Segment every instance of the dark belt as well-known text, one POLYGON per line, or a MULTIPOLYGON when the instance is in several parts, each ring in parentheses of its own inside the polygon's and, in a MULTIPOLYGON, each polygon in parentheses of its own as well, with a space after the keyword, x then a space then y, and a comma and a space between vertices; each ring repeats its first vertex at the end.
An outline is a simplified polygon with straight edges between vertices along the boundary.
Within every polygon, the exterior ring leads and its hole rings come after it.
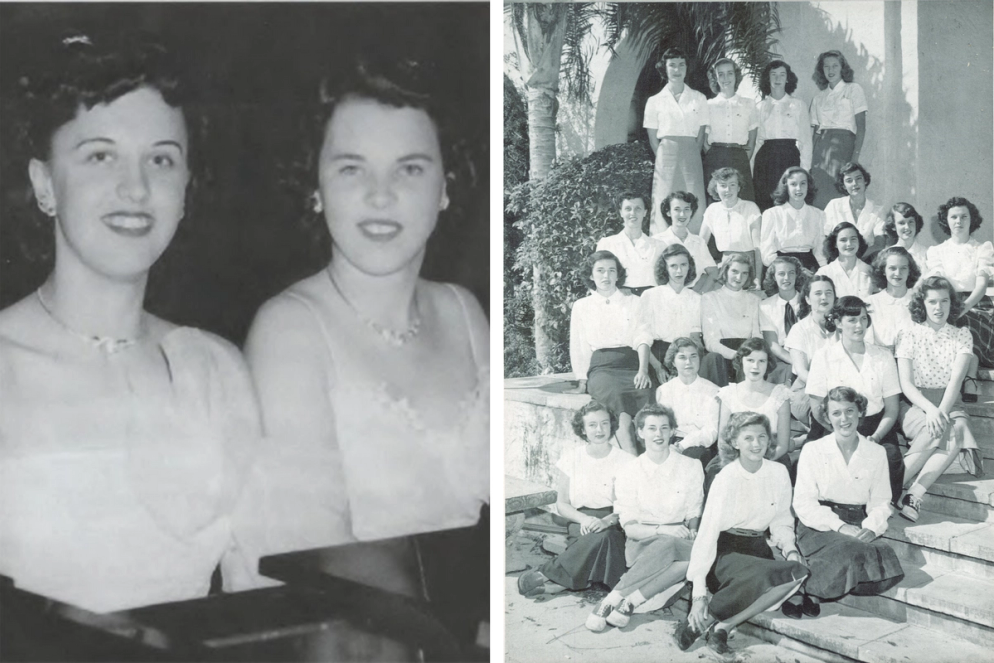
POLYGON ((739 149, 746 150, 746 145, 739 144, 716 142, 714 142, 709 144, 713 147, 719 147, 726 148, 739 149))
POLYGON ((731 528, 725 531, 726 534, 734 536, 753 538, 760 537, 766 537, 768 533, 768 530, 760 531, 750 530, 738 528, 731 528))
POLYGON ((859 504, 841 504, 826 500, 820 500, 819 504, 831 508, 834 513, 847 524, 860 527, 862 522, 866 517, 866 509, 865 505, 859 504))
POLYGON ((763 145, 778 146, 796 146, 797 139, 788 138, 786 139, 768 139, 764 141, 763 145))

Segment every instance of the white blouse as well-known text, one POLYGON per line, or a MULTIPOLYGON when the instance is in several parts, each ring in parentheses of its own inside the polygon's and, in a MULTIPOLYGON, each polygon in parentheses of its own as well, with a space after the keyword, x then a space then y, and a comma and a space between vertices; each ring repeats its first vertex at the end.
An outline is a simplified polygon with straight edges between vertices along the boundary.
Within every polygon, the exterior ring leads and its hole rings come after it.
POLYGON ((775 100, 772 96, 768 96, 758 103, 759 126, 757 138, 757 152, 763 141, 779 139, 795 139, 801 156, 800 166, 810 171, 813 151, 811 125, 807 107, 803 102, 786 93, 780 100, 775 100))
POLYGON ((853 217, 848 195, 830 200, 825 208, 826 222, 824 228, 824 235, 829 235, 838 224, 845 222, 852 223, 870 246, 874 245, 875 237, 884 235, 884 217, 887 213, 877 202, 867 199, 857 219, 853 217))
POLYGON ((918 388, 943 389, 947 386, 951 377, 953 365, 957 356, 963 354, 973 354, 973 339, 968 327, 957 328, 947 323, 939 331, 933 330, 927 323, 913 325, 899 333, 894 353, 897 359, 910 359, 913 365, 914 383, 918 388))
POLYGON ((882 411, 884 407, 884 399, 902 393, 895 360, 888 350, 869 343, 864 344, 865 350, 861 368, 857 368, 853 361, 846 352, 841 342, 828 345, 817 351, 811 359, 808 378, 805 390, 808 395, 818 398, 824 398, 832 388, 839 386, 849 386, 868 399, 866 416, 872 416, 882 411))
POLYGON ((790 389, 778 383, 760 406, 753 406, 745 403, 743 399, 746 392, 745 383, 734 383, 718 389, 717 398, 726 409, 732 414, 740 412, 753 412, 765 415, 769 419, 774 438, 776 435, 780 408, 783 403, 789 401, 791 397, 790 389))
POLYGON ((689 385, 683 383, 678 376, 657 387, 655 396, 656 402, 673 409, 677 422, 677 434, 683 438, 682 443, 684 447, 698 446, 709 447, 715 443, 718 434, 719 410, 716 398, 719 388, 712 382, 699 376, 689 385))
POLYGON ((718 290, 707 293, 702 296, 702 327, 705 346, 710 351, 716 351, 721 344, 721 339, 746 338, 762 336, 759 324, 759 299, 749 291, 743 290, 736 292, 725 287, 718 290))
MULTIPOLYGON (((785 309, 788 301, 781 298, 779 293, 760 301, 760 327, 763 332, 770 331, 776 333, 778 342, 783 346, 787 336, 785 325, 785 309)), ((789 301, 794 311, 795 319, 795 325, 799 322, 798 317, 801 298, 800 294, 796 293, 793 299, 789 301)))
POLYGON ((703 508, 703 493, 704 473, 699 461, 682 455, 671 449, 664 463, 658 464, 651 460, 647 454, 643 454, 625 466, 619 474, 616 484, 616 498, 614 507, 622 525, 636 521, 645 524, 679 524, 700 516, 703 508))
POLYGON ((701 333, 701 295, 686 286, 677 294, 668 283, 650 289, 642 293, 638 308, 637 323, 633 345, 637 348, 643 344, 651 346, 654 340, 658 339, 668 342, 697 333, 701 333))
POLYGON ((637 288, 656 285, 654 270, 656 261, 659 255, 665 247, 659 242, 644 234, 633 242, 624 231, 617 234, 604 237, 599 240, 596 246, 597 251, 606 250, 612 252, 619 260, 626 271, 625 287, 637 288))
POLYGON ((772 542, 786 555, 795 549, 794 520, 790 510, 792 495, 790 480, 786 467, 779 463, 763 460, 761 467, 754 473, 749 472, 736 460, 721 470, 712 483, 696 539, 693 546, 686 578, 693 584, 693 597, 704 597, 707 593, 706 578, 716 558, 718 537, 721 532, 734 528, 758 531, 770 529, 772 542))
POLYGON ((711 143, 747 144, 750 130, 758 129, 758 113, 754 102, 741 96, 737 95, 727 98, 720 94, 708 101, 710 121, 707 131, 711 143))
POLYGON ((818 531, 837 531, 846 523, 827 506, 819 505, 819 499, 841 504, 866 505, 867 516, 860 525, 880 535, 885 533, 891 512, 890 505, 891 494, 887 461, 885 449, 859 434, 857 447, 847 464, 833 434, 805 444, 799 457, 794 492, 793 507, 798 519, 807 526, 818 531))
POLYGON ((615 499, 615 485, 617 477, 624 468, 635 460, 634 455, 611 445, 608 455, 601 458, 594 458, 587 452, 586 443, 581 443, 562 453, 555 466, 569 478, 569 503, 576 508, 584 507, 594 509, 611 507, 615 499))
POLYGON ((784 346, 788 351, 796 349, 804 353, 810 362, 816 352, 824 346, 837 341, 838 333, 824 332, 816 321, 813 313, 809 313, 806 317, 795 323, 787 337, 784 346))
POLYGON ((690 232, 685 239, 681 239, 676 235, 672 226, 652 237, 657 240, 665 247, 675 243, 681 244, 687 249, 694 261, 697 276, 693 282, 686 284, 689 288, 695 285, 702 276, 706 269, 717 266, 712 257, 706 243, 700 236, 690 232))
POLYGON ((708 206, 704 214, 699 234, 702 240, 706 243, 711 235, 714 235, 716 246, 719 251, 737 251, 750 252, 758 248, 753 241, 753 233, 759 234, 761 219, 761 213, 758 206, 753 202, 741 199, 729 209, 720 200, 708 206))
POLYGON ((608 298, 594 292, 576 301, 573 305, 571 315, 570 340, 570 357, 575 380, 586 380, 593 351, 607 348, 632 347, 637 316, 639 297, 626 293, 619 289, 608 298))
POLYGON ((816 274, 825 275, 832 279, 834 285, 836 299, 846 296, 855 296, 866 301, 874 289, 872 274, 872 268, 866 263, 858 259, 851 273, 847 274, 838 259, 836 259, 817 270, 816 274))
POLYGON ((668 83, 661 91, 647 100, 645 109, 643 127, 655 131, 658 139, 668 136, 679 137, 697 137, 701 126, 709 124, 709 108, 706 97, 686 84, 679 101, 675 99, 671 88, 668 83))
POLYGON ((912 296, 912 291, 910 288, 902 298, 894 298, 884 290, 869 296, 866 300, 872 322, 870 330, 873 336, 872 341, 877 345, 891 347, 895 346, 897 334, 902 330, 910 328, 913 324, 909 307, 912 296))
MULTIPOLYGON (((921 239, 921 235, 918 235, 910 248, 904 247, 910 253, 922 275, 925 275, 929 270, 928 266, 927 253, 928 247, 923 246, 921 239)), ((901 246, 899 243, 891 246, 901 246)))
POLYGON ((994 269, 990 266, 994 258, 994 244, 989 241, 982 243, 971 237, 967 242, 958 244, 949 239, 940 244, 927 248, 927 260, 929 273, 941 275, 948 279, 958 292, 972 292, 976 285, 977 275, 982 274, 988 278, 988 286, 994 275, 994 269))
POLYGON ((800 210, 794 209, 789 202, 771 208, 763 212, 761 230, 761 253, 764 264, 769 266, 777 256, 778 251, 801 253, 811 250, 820 263, 825 263, 822 247, 824 237, 825 215, 821 209, 805 204, 800 210))
POLYGON ((856 133, 855 115, 868 110, 865 93, 859 84, 840 81, 835 88, 827 87, 816 95, 811 102, 810 114, 812 126, 817 126, 820 130, 833 129, 841 129, 856 133))

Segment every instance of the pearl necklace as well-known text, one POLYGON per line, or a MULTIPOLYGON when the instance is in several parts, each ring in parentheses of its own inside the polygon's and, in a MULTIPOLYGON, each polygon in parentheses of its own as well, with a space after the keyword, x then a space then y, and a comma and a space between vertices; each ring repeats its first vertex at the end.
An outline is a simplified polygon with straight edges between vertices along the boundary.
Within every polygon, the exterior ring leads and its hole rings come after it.
POLYGON ((356 317, 360 321, 379 336, 385 342, 395 348, 399 348, 407 344, 418 335, 422 322, 419 309, 416 290, 414 297, 414 311, 408 328, 403 331, 398 331, 384 327, 359 311, 346 296, 331 273, 330 268, 326 272, 336 292, 343 301, 356 317))
POLYGON ((42 308, 51 320, 65 331, 89 345, 107 354, 115 354, 133 347, 144 335, 145 330, 141 329, 135 338, 117 338, 105 336, 85 334, 76 330, 61 320, 55 313, 51 306, 45 299, 40 288, 36 292, 37 299, 42 308))

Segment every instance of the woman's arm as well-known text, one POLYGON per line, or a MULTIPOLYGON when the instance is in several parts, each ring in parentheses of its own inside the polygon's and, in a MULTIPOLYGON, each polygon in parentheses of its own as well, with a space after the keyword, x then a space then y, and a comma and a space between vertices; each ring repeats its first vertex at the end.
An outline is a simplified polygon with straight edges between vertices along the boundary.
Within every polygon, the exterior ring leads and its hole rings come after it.
POLYGON ((634 384, 636 388, 641 389, 649 388, 652 384, 648 374, 649 354, 649 346, 643 343, 638 346, 637 351, 639 363, 639 367, 636 375, 634 379, 634 384))
POLYGON ((763 337, 774 356, 780 361, 790 364, 791 362, 791 354, 780 345, 778 335, 776 331, 763 330, 763 337))
POLYGON ((914 383, 913 359, 898 357, 897 361, 899 378, 904 395, 912 404, 917 406, 926 413, 926 423, 931 437, 936 438, 941 437, 946 427, 950 422, 947 413, 933 405, 920 391, 914 383))
POLYGON ((589 532, 594 525, 599 519, 581 512, 571 504, 570 497, 570 478, 566 473, 557 468, 557 508, 559 515, 568 520, 581 524, 581 534, 589 532))
POLYGON ((792 504, 798 519, 808 527, 820 531, 838 531, 846 524, 831 508, 820 504, 821 495, 818 485, 818 472, 831 472, 831 465, 818 463, 814 456, 817 450, 806 446, 802 449, 797 466, 797 471, 792 504))
POLYGON ((939 406, 940 411, 948 414, 956 403, 958 399, 963 381, 970 364, 972 355, 962 353, 957 355, 954 361, 950 378, 939 406))
POLYGON ((770 460, 778 459, 788 452, 791 437, 790 434, 790 399, 783 401, 778 410, 776 447, 770 460))
POLYGON ((884 406, 883 415, 875 431, 871 436, 878 443, 887 435, 897 420, 899 409, 899 395, 884 396, 884 406))
POLYGON ((808 375, 809 363, 808 358, 805 352, 795 348, 790 349, 791 364, 793 368, 793 372, 797 375, 798 379, 806 383, 808 379, 808 375))
POLYGON ((759 247, 763 264, 769 267, 777 256, 777 253, 780 248, 779 236, 774 231, 775 226, 774 219, 775 212, 771 209, 763 212, 761 223, 759 247))
POLYGON ((962 314, 966 314, 970 310, 985 296, 988 285, 988 280, 985 273, 979 272, 976 278, 974 289, 963 303, 963 309, 962 314))
POLYGON ((727 426, 731 414, 730 407, 721 401, 720 397, 717 395, 715 399, 718 404, 719 413, 718 420, 718 436, 720 436, 727 426))
POLYGON ((797 136, 798 148, 800 152, 800 166, 810 172, 812 162, 813 144, 810 118, 808 110, 802 102, 798 104, 799 109, 797 123, 797 136))
POLYGON ((852 161, 858 162, 864 140, 866 127, 866 111, 855 114, 856 134, 854 144, 854 148, 852 157, 852 161))
POLYGON ((647 129, 648 137, 651 148, 654 156, 658 152, 658 148, 660 140, 657 135, 655 129, 647 129))
POLYGON ((571 313, 570 336, 570 354, 571 366, 575 377, 578 381, 578 387, 574 390, 570 393, 586 393, 586 379, 592 354, 592 350, 584 335, 582 320, 583 299, 579 299, 573 305, 571 313))
POLYGON ((749 131, 749 136, 745 147, 747 154, 747 158, 751 160, 753 155, 754 150, 756 146, 758 128, 749 131))
POLYGON ((697 146, 699 151, 702 150, 705 141, 706 125, 701 125, 699 129, 698 135, 696 139, 697 146))

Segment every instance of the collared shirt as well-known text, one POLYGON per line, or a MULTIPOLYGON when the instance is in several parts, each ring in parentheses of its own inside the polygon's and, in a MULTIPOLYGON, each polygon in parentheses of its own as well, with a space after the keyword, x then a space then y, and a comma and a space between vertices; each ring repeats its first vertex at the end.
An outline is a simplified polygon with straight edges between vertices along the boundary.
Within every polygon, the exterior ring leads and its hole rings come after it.
POLYGON ((747 392, 745 382, 730 384, 719 389, 717 397, 723 407, 733 414, 740 412, 753 412, 765 415, 769 419, 772 432, 776 437, 780 406, 791 399, 791 390, 785 386, 780 384, 775 385, 770 393, 762 404, 758 406, 749 405, 743 399, 747 392))
MULTIPOLYGON (((778 293, 761 301, 760 306, 760 328, 762 332, 769 331, 776 333, 778 342, 783 346, 787 337, 785 326, 785 309, 788 301, 781 298, 778 293)), ((796 320, 799 312, 801 298, 800 293, 795 293, 794 298, 789 301, 794 311, 796 320)))
POLYGON ((794 489, 793 507, 798 519, 807 526, 818 531, 837 531, 846 523, 827 506, 819 505, 819 499, 841 504, 866 505, 867 516, 860 525, 875 532, 878 536, 886 532, 891 511, 889 506, 891 497, 887 459, 885 449, 859 434, 857 447, 847 464, 833 434, 804 445, 798 461, 797 477, 794 489))
POLYGON ((830 200, 824 210, 826 218, 824 229, 824 235, 829 235, 838 224, 845 222, 852 223, 870 246, 874 245, 875 237, 885 235, 883 217, 887 214, 878 203, 867 199, 857 219, 853 217, 848 195, 830 200))
POLYGON ((832 279, 834 286, 836 299, 846 296, 856 296, 865 301, 873 290, 872 269, 868 264, 858 259, 851 273, 847 274, 838 259, 836 259, 817 270, 816 274, 825 275, 832 279))
POLYGON ((819 261, 823 263, 822 243, 824 238, 825 214, 821 209, 805 204, 799 211, 788 203, 767 209, 762 215, 761 238, 760 250, 764 264, 769 266, 777 256, 778 251, 801 253, 811 250, 819 261))
POLYGON ((617 234, 604 237, 599 240, 596 246, 596 251, 607 250, 615 254, 626 271, 625 286, 636 288, 656 285, 654 273, 655 263, 664 246, 658 241, 651 238, 647 234, 643 234, 633 242, 623 230, 617 234))
POLYGON ((775 100, 772 96, 768 96, 758 103, 759 127, 757 137, 757 150, 765 140, 784 139, 796 139, 801 161, 800 165, 806 170, 810 170, 811 166, 813 145, 812 140, 811 124, 807 107, 802 101, 786 94, 779 100, 775 100))
POLYGON ((676 235, 672 226, 652 237, 657 240, 665 247, 675 243, 685 246, 694 260, 697 277, 693 282, 686 285, 691 287, 696 284, 707 268, 717 266, 706 245, 699 235, 688 233, 686 239, 681 239, 676 235))
POLYGON ((611 445, 608 455, 601 458, 594 458, 587 452, 586 443, 580 443, 570 449, 564 450, 555 466, 569 478, 569 503, 576 508, 585 507, 595 509, 613 506, 615 498, 615 488, 616 478, 625 467, 636 459, 631 454, 611 445))
POLYGON ((625 293, 619 289, 609 297, 605 297, 595 292, 577 300, 573 305, 571 315, 570 340, 570 355, 574 378, 585 381, 593 352, 599 349, 623 347, 632 347, 639 297, 625 293))
POLYGON ((650 289, 642 293, 639 303, 635 336, 633 345, 637 348, 641 344, 651 345, 657 339, 669 342, 701 332, 701 295, 686 286, 677 294, 668 283, 650 289))
POLYGON ((750 131, 758 128, 758 113, 754 102, 736 94, 728 99, 720 94, 714 98, 707 100, 709 110, 710 122, 707 131, 710 143, 727 143, 745 145, 748 141, 750 131))
POLYGON ((826 346, 816 352, 811 359, 805 391, 809 396, 824 398, 832 388, 839 386, 850 387, 867 398, 866 416, 872 416, 884 410, 884 399, 902 393, 895 360, 889 351, 868 342, 864 344, 865 350, 861 367, 857 368, 840 341, 826 346))
POLYGON ((976 285, 977 275, 984 274, 989 279, 994 278, 994 270, 991 266, 991 262, 994 258, 994 246, 990 241, 982 243, 971 237, 967 242, 958 244, 949 239, 940 244, 927 248, 927 259, 929 272, 942 275, 948 279, 958 292, 972 292, 976 285))
POLYGON ((701 126, 709 124, 709 109, 706 97, 686 84, 678 102, 674 97, 670 86, 668 83, 661 91, 647 100, 644 117, 643 127, 655 131, 658 138, 669 136, 697 137, 701 126))
POLYGON ((746 471, 737 459, 721 470, 712 483, 696 539, 693 546, 686 578, 693 583, 693 597, 706 596, 706 578, 716 558, 718 537, 721 532, 734 528, 761 531, 770 529, 772 542, 786 555, 795 550, 794 521, 791 511, 792 490, 786 467, 777 462, 763 460, 761 467, 754 473, 746 471))
POLYGON ((911 318, 909 307, 912 295, 910 288, 902 298, 896 298, 890 295, 884 290, 869 296, 866 301, 872 322, 870 329, 873 335, 873 342, 878 345, 893 348, 898 334, 901 330, 909 328, 914 324, 911 318))
POLYGON ((671 448, 664 463, 658 464, 651 460, 647 454, 643 454, 620 471, 616 485, 616 498, 614 507, 622 525, 635 521, 650 524, 668 524, 681 523, 701 515, 703 507, 703 470, 699 461, 682 455, 671 448))
POLYGON ((918 388, 945 388, 949 383, 955 358, 961 354, 973 354, 973 340, 968 327, 957 328, 947 323, 939 331, 934 330, 925 322, 901 331, 897 338, 895 353, 896 359, 910 359, 913 365, 914 383, 918 388))
POLYGON ((785 341, 784 348, 788 350, 798 350, 804 353, 810 362, 816 352, 824 346, 837 341, 838 333, 823 332, 812 313, 795 323, 785 341))
POLYGON ((740 199, 736 204, 729 208, 720 201, 710 204, 704 214, 699 234, 704 242, 713 234, 718 251, 737 251, 750 252, 758 248, 753 240, 753 233, 758 237, 761 223, 761 213, 759 208, 754 202, 740 199))
POLYGON ((711 447, 717 439, 719 415, 718 404, 716 398, 719 388, 712 382, 699 376, 689 385, 682 382, 679 377, 675 377, 658 387, 655 394, 656 402, 672 408, 677 420, 677 433, 683 437, 683 447, 698 446, 711 447))
POLYGON ((726 287, 702 295, 702 331, 706 348, 710 351, 716 351, 722 339, 746 338, 762 336, 759 324, 759 299, 748 290, 733 291, 726 287))
POLYGON ((810 119, 812 126, 817 126, 820 130, 831 129, 844 129, 856 134, 855 115, 868 109, 865 95, 863 90, 859 84, 840 81, 835 88, 827 87, 816 95, 811 102, 810 119))

